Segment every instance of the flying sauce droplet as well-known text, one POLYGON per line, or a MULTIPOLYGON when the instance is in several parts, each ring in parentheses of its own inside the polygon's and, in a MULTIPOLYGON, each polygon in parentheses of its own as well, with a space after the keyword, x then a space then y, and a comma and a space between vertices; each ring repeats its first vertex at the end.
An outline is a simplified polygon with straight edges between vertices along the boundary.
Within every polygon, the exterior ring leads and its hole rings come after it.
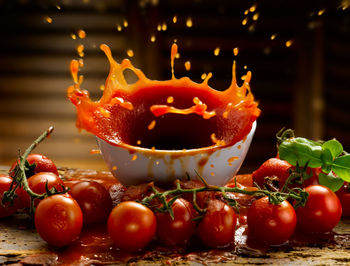
POLYGON ((293 43, 293 40, 289 40, 287 41, 286 41, 285 45, 286 47, 290 47, 293 43))
POLYGON ((113 166, 112 169, 114 171, 116 171, 118 169, 117 166, 113 166))
POLYGON ((191 67, 191 62, 190 61, 186 61, 184 64, 186 71, 190 71, 191 67))
POLYGON ((133 57, 134 55, 134 53, 132 49, 128 49, 127 51, 127 55, 130 57, 133 57))
POLYGON ((245 65, 244 67, 245 71, 247 69, 247 65, 245 65))
POLYGON ((177 23, 177 18, 176 14, 173 18, 173 22, 174 24, 177 23))
POLYGON ((84 39, 86 36, 86 32, 84 30, 80 29, 79 31, 78 29, 78 35, 80 39, 84 39))
POLYGON ((188 17, 186 21, 186 25, 189 29, 190 28, 193 26, 193 22, 191 17, 190 17, 189 18, 188 17))
POLYGON ((122 26, 118 24, 117 27, 117 29, 119 32, 122 31, 122 26))
POLYGON ((162 27, 162 31, 166 31, 167 29, 167 24, 165 22, 163 23, 161 29, 162 27))
POLYGON ((201 75, 201 79, 204 80, 206 79, 207 75, 208 74, 204 73, 201 75))
POLYGON ((239 48, 237 47, 236 46, 233 50, 234 57, 235 56, 237 56, 239 52, 239 48))
POLYGON ((253 21, 257 21, 259 17, 259 13, 255 13, 252 17, 253 21))
POLYGON ((123 25, 126 29, 128 26, 128 21, 126 20, 123 21, 123 25))
POLYGON ((270 39, 272 40, 276 40, 275 39, 277 35, 276 34, 272 34, 274 35, 271 35, 270 39))
POLYGON ((173 103, 174 101, 174 97, 170 96, 167 98, 167 103, 173 103))
POLYGON ((80 57, 84 57, 84 45, 83 44, 79 44, 76 49, 78 54, 80 57))
POLYGON ((137 142, 137 145, 141 145, 141 140, 137 140, 136 144, 137 142))
POLYGON ((157 30, 160 31, 162 30, 162 25, 160 24, 157 25, 157 30))
POLYGON ((218 56, 220 53, 220 47, 216 47, 218 48, 215 48, 214 53, 215 56, 218 56))
POLYGON ((322 9, 318 11, 318 16, 321 16, 325 13, 326 9, 322 9))
POLYGON ((257 5, 258 4, 255 4, 249 8, 249 11, 252 12, 252 13, 256 11, 257 5))
POLYGON ((137 155, 135 155, 137 154, 133 155, 132 160, 133 161, 135 161, 137 159, 137 155))
POLYGON ((248 18, 244 18, 242 21, 242 25, 245 26, 247 23, 248 22, 248 18))
POLYGON ((148 130, 153 130, 156 124, 156 122, 154 119, 148 126, 148 130))
POLYGON ((51 17, 47 16, 43 19, 48 23, 51 24, 53 21, 51 17))
POLYGON ((249 9, 245 10, 244 15, 248 15, 249 14, 249 10, 247 10, 249 9))
POLYGON ((97 154, 101 154, 101 151, 98 149, 91 149, 90 152, 90 154, 94 155, 97 154))
POLYGON ((84 67, 84 61, 81 57, 78 61, 79 65, 80 68, 84 67))
POLYGON ((61 6, 57 5, 56 6, 57 10, 61 10, 61 6))
POLYGON ((150 41, 153 42, 157 41, 156 40, 156 39, 155 35, 151 35, 150 41))
POLYGON ((71 38, 74 40, 76 40, 77 36, 75 34, 71 34, 71 38))
POLYGON ((103 84, 101 84, 99 88, 100 88, 101 91, 104 91, 105 89, 105 85, 103 84))

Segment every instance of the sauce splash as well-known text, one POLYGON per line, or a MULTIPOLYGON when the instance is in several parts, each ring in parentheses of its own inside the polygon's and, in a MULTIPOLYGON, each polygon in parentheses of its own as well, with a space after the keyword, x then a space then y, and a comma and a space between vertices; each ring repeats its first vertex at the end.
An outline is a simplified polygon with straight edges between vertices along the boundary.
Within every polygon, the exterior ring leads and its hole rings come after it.
POLYGON ((175 78, 174 63, 178 49, 177 44, 173 43, 171 50, 171 72, 172 76, 171 80, 160 81, 148 79, 140 69, 135 68, 129 60, 125 58, 120 64, 113 59, 110 48, 104 44, 99 47, 106 55, 110 64, 110 72, 105 84, 102 97, 97 101, 92 101, 87 90, 81 89, 82 77, 78 75, 79 67, 78 61, 72 60, 70 68, 74 84, 67 89, 68 98, 77 107, 77 127, 88 131, 113 145, 125 147, 135 146, 141 142, 143 148, 153 148, 166 150, 173 149, 179 150, 218 146, 224 147, 232 145, 241 140, 250 132, 253 123, 259 115, 260 111, 250 90, 249 84, 251 77, 251 71, 247 72, 242 86, 238 86, 236 80, 236 64, 233 62, 231 86, 223 91, 215 90, 207 84, 212 75, 210 72, 202 83, 196 83, 187 77, 175 78), (131 84, 126 81, 124 70, 131 70, 138 78, 137 82, 131 84), (220 141, 213 144, 212 138, 213 134, 220 141), (155 125, 149 130, 150 124, 155 125), (176 101, 169 101, 169 99, 176 99, 176 101))

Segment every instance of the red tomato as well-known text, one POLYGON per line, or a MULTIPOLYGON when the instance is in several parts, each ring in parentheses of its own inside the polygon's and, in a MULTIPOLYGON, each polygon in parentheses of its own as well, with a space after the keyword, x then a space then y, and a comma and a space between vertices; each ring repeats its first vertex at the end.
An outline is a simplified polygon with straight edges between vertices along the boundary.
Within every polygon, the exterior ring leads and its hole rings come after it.
MULTIPOLYGON (((30 165, 35 164, 35 166, 34 171, 32 171, 26 172, 27 178, 28 178, 33 175, 40 172, 51 172, 57 175, 58 176, 59 175, 57 169, 56 165, 48 158, 46 156, 39 154, 29 154, 27 158, 27 161, 30 165)), ((17 160, 11 167, 9 172, 11 176, 13 176, 15 168, 19 161, 17 160)))
POLYGON ((338 198, 335 193, 328 188, 320 185, 311 185, 305 189, 309 194, 309 196, 305 206, 296 209, 297 219, 297 227, 306 232, 313 233, 322 233, 331 231, 337 224, 341 218, 342 210, 341 204, 338 198))
POLYGON ((252 173, 253 181, 257 183, 260 187, 264 187, 265 179, 265 177, 277 177, 278 179, 278 188, 282 188, 285 182, 289 176, 292 165, 285 161, 277 158, 270 158, 261 165, 257 170, 252 173))
POLYGON ((348 183, 346 182, 336 193, 341 203, 342 207, 342 216, 347 217, 349 217, 350 215, 350 188, 348 183))
POLYGON ((186 245, 189 241, 195 231, 196 224, 193 220, 195 215, 195 211, 190 203, 184 199, 180 198, 175 200, 175 201, 172 205, 174 216, 173 220, 168 212, 164 213, 159 212, 156 214, 157 220, 157 235, 160 241, 167 246, 186 245))
POLYGON ((4 192, 9 190, 12 182, 13 181, 12 178, 6 175, 0 175, 0 218, 9 216, 15 213, 18 207, 18 200, 15 199, 13 203, 7 202, 4 207, 1 203, 2 197, 2 196, 4 192))
MULTIPOLYGON (((41 194, 46 192, 46 183, 47 181, 48 188, 51 189, 54 187, 59 191, 63 191, 64 189, 64 184, 62 180, 55 174, 51 172, 41 172, 31 176, 28 180, 28 184, 31 190, 37 194, 41 194)), ((25 208, 30 206, 30 198, 28 194, 27 196, 25 196, 21 199, 25 208)), ((34 200, 35 206, 39 203, 39 199, 34 200)))
POLYGON ((78 203, 83 213, 84 224, 89 224, 101 222, 106 221, 110 212, 112 208, 112 200, 107 190, 102 185, 95 181, 82 181, 72 186, 69 193, 78 203))
POLYGON ((50 245, 58 247, 62 247, 67 245, 77 239, 81 231, 83 223, 83 217, 82 212, 77 202, 68 194, 56 194, 42 200, 37 207, 35 213, 35 226, 40 236, 50 245))
POLYGON ((133 252, 142 249, 151 241, 155 234, 157 226, 156 218, 154 214, 150 209, 139 203, 131 201, 125 201, 113 208, 108 219, 108 231, 110 236, 114 242, 115 246, 120 249, 133 252))
POLYGON ((272 245, 278 245, 283 243, 287 241, 292 235, 295 229, 296 225, 296 214, 291 204, 286 200, 281 203, 277 205, 270 203, 268 197, 264 197, 254 201, 248 210, 247 217, 248 231, 251 236, 259 241, 272 245))
POLYGON ((208 205, 207 211, 206 212, 198 227, 199 236, 203 243, 209 247, 216 248, 220 247, 224 247, 228 245, 233 242, 234 238, 237 219, 236 215, 233 209, 227 204, 219 200, 211 200, 208 205))

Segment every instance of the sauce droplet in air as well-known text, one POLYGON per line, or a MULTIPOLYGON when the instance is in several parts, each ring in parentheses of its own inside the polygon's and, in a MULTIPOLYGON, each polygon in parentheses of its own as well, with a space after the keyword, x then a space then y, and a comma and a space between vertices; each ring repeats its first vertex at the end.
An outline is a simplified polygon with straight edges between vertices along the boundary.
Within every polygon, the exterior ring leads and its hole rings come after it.
POLYGON ((252 17, 253 21, 257 21, 259 17, 259 13, 255 13, 252 17))
POLYGON ((287 41, 286 41, 285 45, 286 47, 290 47, 293 43, 293 40, 289 40, 287 41))
POLYGON ((134 162, 137 158, 137 155, 135 155, 137 154, 133 155, 132 159, 134 162))
POLYGON ((137 145, 141 145, 141 140, 137 140, 136 144, 137 142, 137 145))
POLYGON ((134 53, 132 49, 128 49, 127 51, 127 55, 130 57, 133 57, 134 55, 134 53))
POLYGON ((245 9, 244 15, 248 15, 249 11, 248 8, 246 11, 245 9))
POLYGON ((186 71, 190 71, 191 67, 191 62, 190 61, 186 61, 184 65, 186 70, 186 71))
POLYGON ((318 16, 321 16, 325 13, 326 9, 322 9, 318 11, 318 16))
POLYGON ((218 56, 220 53, 220 47, 216 47, 218 48, 215 48, 214 53, 215 56, 218 56))
POLYGON ((79 31, 78 29, 78 35, 80 39, 84 39, 86 36, 86 32, 84 30, 80 29, 79 31))
POLYGON ((155 35, 151 35, 150 41, 153 42, 157 41, 156 40, 156 39, 155 35))
POLYGON ((79 44, 76 49, 78 54, 80 57, 84 57, 84 45, 83 44, 79 44))
POLYGON ((174 24, 177 23, 177 18, 176 14, 173 18, 173 22, 174 24))
POLYGON ((191 17, 190 17, 189 18, 188 17, 186 21, 186 25, 189 29, 190 28, 193 26, 193 22, 191 17))
POLYGON ((98 149, 91 149, 90 152, 90 154, 94 155, 97 154, 101 154, 101 151, 98 149))
POLYGON ((128 26, 128 21, 126 20, 123 21, 123 25, 126 29, 128 26))
POLYGON ((51 17, 47 16, 44 18, 47 23, 51 24, 52 22, 53 21, 51 17))
POLYGON ((153 130, 156 124, 156 121, 154 120, 152 121, 151 122, 148 126, 148 130, 153 130))
POLYGON ((122 31, 122 26, 118 24, 117 27, 117 29, 119 32, 122 31))
POLYGON ((249 8, 249 11, 252 12, 252 13, 256 11, 257 5, 258 4, 255 4, 249 8))
POLYGON ((61 6, 57 5, 56 6, 57 10, 61 10, 61 6))
POLYGON ((248 22, 248 18, 244 18, 242 21, 242 25, 245 26, 247 23, 248 22))
POLYGON ((274 35, 271 35, 270 39, 272 40, 276 40, 275 39, 277 35, 276 34, 272 34, 274 35))
POLYGON ((162 30, 162 25, 160 24, 157 25, 157 30, 160 31, 162 30))
POLYGON ((117 166, 113 166, 112 169, 114 171, 116 171, 118 169, 117 166))
POLYGON ((174 97, 170 96, 167 98, 167 103, 173 103, 174 101, 174 97))
POLYGON ((161 29, 162 27, 162 31, 166 31, 167 29, 167 24, 165 22, 163 23, 161 29))
POLYGON ((207 75, 208 74, 204 73, 201 75, 201 79, 204 80, 206 79, 207 75))
POLYGON ((237 56, 239 52, 239 48, 237 47, 236 46, 233 50, 234 57, 235 56, 237 56))

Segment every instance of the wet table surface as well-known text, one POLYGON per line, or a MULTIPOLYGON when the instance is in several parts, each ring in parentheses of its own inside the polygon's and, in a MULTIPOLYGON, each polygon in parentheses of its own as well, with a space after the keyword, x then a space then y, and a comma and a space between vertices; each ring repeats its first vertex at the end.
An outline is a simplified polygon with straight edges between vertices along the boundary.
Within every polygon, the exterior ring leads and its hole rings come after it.
MULTIPOLYGON (((228 260, 221 262, 227 265, 312 265, 350 265, 350 219, 342 219, 335 229, 335 240, 330 243, 321 245, 313 243, 299 246, 286 247, 275 247, 270 249, 265 253, 244 253, 235 254, 228 260)), ((52 265, 57 264, 56 257, 52 255, 54 252, 37 234, 32 221, 24 214, 19 214, 9 217, 0 219, 0 264, 15 265, 52 265)), ((150 260, 133 260, 132 264, 137 265, 162 265, 168 262, 165 258, 150 260)), ((173 262, 178 265, 199 265, 204 262, 189 261, 185 259, 173 262)), ((6 173, 7 167, 0 167, 0 173, 6 173)))

